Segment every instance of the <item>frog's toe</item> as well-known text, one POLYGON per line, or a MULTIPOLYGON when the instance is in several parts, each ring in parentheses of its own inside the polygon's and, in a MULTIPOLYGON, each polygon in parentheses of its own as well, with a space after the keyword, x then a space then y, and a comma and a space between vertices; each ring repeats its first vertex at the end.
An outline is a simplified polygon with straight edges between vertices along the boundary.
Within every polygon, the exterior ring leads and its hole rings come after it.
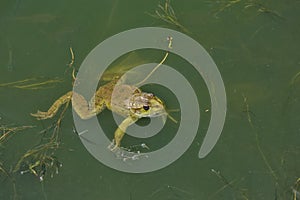
POLYGON ((113 152, 115 152, 119 147, 116 145, 114 145, 110 150, 113 152))
POLYGON ((31 116, 35 117, 39 120, 43 120, 51 117, 52 116, 47 113, 49 112, 43 112, 38 110, 37 113, 30 113, 31 116))
POLYGON ((118 144, 117 146, 114 139, 108 147, 107 147, 110 151, 114 152, 119 148, 118 144))

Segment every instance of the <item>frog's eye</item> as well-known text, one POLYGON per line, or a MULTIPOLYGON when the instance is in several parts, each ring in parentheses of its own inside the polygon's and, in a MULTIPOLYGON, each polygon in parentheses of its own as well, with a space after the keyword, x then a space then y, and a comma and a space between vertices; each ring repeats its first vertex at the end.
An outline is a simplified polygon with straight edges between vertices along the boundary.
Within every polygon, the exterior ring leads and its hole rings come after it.
POLYGON ((150 107, 148 105, 144 105, 146 106, 143 106, 143 108, 145 111, 149 110, 150 107))

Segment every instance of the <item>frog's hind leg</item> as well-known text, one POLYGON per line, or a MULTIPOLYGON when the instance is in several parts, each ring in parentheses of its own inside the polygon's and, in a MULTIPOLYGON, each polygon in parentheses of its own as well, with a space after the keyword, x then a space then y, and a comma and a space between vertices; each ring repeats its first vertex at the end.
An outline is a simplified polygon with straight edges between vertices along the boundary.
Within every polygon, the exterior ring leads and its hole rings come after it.
POLYGON ((58 111, 61 106, 66 103, 70 101, 72 97, 72 91, 69 92, 62 96, 52 104, 52 106, 47 110, 49 111, 43 112, 38 110, 37 113, 31 113, 31 116, 35 117, 39 120, 43 120, 45 119, 52 118, 58 111))

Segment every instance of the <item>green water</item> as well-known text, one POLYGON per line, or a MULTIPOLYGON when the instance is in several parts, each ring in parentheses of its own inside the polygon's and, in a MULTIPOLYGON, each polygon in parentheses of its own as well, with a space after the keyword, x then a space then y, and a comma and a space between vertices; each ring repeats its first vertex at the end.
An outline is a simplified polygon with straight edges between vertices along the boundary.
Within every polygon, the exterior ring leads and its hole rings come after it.
MULTIPOLYGON (((299 17, 300 1, 295 0, 281 1, 230 1, 179 1, 171 2, 180 23, 190 31, 188 35, 200 43, 209 53, 217 65, 225 85, 227 96, 228 108, 225 125, 221 137, 211 153, 203 159, 198 159, 198 153, 210 120, 210 112, 205 112, 210 106, 208 91, 200 75, 196 75, 191 65, 171 54, 166 63, 180 71, 189 79, 199 98, 201 114, 200 128, 194 141, 188 150, 175 162, 163 169, 146 174, 131 174, 117 171, 104 165, 91 156, 73 130, 73 123, 71 109, 67 111, 60 130, 61 138, 61 146, 55 153, 63 166, 52 179, 48 173, 42 183, 32 174, 11 173, 10 178, 0 171, 0 199, 77 199, 138 200, 143 199, 147 200, 230 199, 294 199, 293 189, 299 193, 299 185, 295 184, 300 175, 300 132, 299 122, 300 78, 290 85, 291 78, 300 71, 300 28, 299 17), (12 179, 15 183, 16 190, 14 193, 12 179)), ((38 89, 23 89, 6 86, 0 86, 0 126, 15 126, 32 125, 37 127, 18 132, 7 141, 0 146, 0 161, 7 171, 11 172, 19 158, 29 149, 40 142, 42 134, 38 132, 52 124, 55 120, 39 121, 28 115, 38 109, 46 110, 55 99, 72 88, 70 71, 65 72, 70 61, 69 46, 73 48, 75 55, 74 67, 79 68, 83 60, 96 45, 113 35, 129 29, 150 26, 166 27, 180 31, 177 27, 151 17, 145 13, 154 13, 159 1, 115 0, 89 1, 26 1, 18 0, 12 1, 2 0, 0 6, 0 84, 37 77, 44 81, 58 77, 65 81, 38 89)), ((177 125, 169 121, 160 136, 149 139, 146 143, 155 148, 160 148, 171 140, 177 125)), ((170 92, 148 85, 145 89, 155 92, 165 99, 168 107, 176 108, 178 103, 170 92)), ((162 52, 149 53, 141 51, 133 62, 159 62, 162 52)), ((124 136, 124 145, 139 143, 138 139, 124 136)), ((107 132, 113 132, 117 125, 107 119, 107 132)), ((98 118, 104 120, 109 111, 105 112, 98 118)), ((178 117, 179 113, 173 113, 174 117, 178 117)))

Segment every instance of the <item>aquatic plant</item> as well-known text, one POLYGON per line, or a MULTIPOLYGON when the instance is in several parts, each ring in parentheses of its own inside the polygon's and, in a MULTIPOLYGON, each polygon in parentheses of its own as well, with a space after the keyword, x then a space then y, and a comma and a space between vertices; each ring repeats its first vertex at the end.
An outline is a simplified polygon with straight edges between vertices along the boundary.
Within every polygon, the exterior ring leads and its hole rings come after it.
POLYGON ((292 186, 293 196, 293 200, 296 200, 300 198, 300 178, 298 178, 295 183, 293 187, 292 186))
POLYGON ((21 126, 11 127, 3 125, 1 125, 0 128, 0 145, 4 145, 2 144, 10 137, 14 134, 19 131, 25 130, 26 129, 36 127, 34 126, 21 126))
POLYGON ((187 33, 190 33, 190 31, 181 24, 179 22, 177 16, 176 16, 173 8, 172 8, 170 0, 166 0, 164 4, 165 5, 158 4, 158 8, 155 12, 154 14, 146 13, 149 15, 157 19, 163 20, 164 21, 170 24, 174 25, 183 31, 187 33))
POLYGON ((63 166, 62 165, 54 154, 53 151, 49 156, 46 151, 58 149, 59 145, 59 144, 52 143, 48 143, 39 146, 26 152, 22 157, 18 163, 16 167, 15 171, 20 171, 21 174, 30 173, 34 175, 39 178, 40 181, 43 181, 47 171, 48 174, 49 172, 52 178, 54 174, 58 174, 58 169, 63 166))
MULTIPOLYGON (((3 147, 6 142, 16 133, 26 129, 32 128, 35 126, 10 126, 2 124, 0 127, 0 147, 3 147)), ((8 167, 4 165, 4 164, 0 159, 0 177, 4 177, 8 179, 11 182, 13 194, 13 199, 17 199, 17 193, 15 179, 12 172, 10 172, 12 171, 7 169, 8 167)))
POLYGON ((217 19, 218 17, 217 15, 227 9, 235 5, 236 4, 240 3, 242 1, 240 0, 226 0, 224 1, 218 1, 217 3, 221 4, 220 8, 218 10, 214 12, 214 15, 217 19))
POLYGON ((243 97, 245 111, 244 109, 245 114, 246 112, 247 118, 247 119, 252 130, 254 131, 255 137, 256 146, 259 152, 262 159, 263 159, 264 163, 266 166, 269 172, 274 179, 276 183, 277 186, 278 184, 278 179, 279 179, 277 175, 271 166, 271 165, 268 160, 260 144, 259 140, 259 136, 257 128, 254 126, 252 118, 253 113, 251 112, 250 107, 248 103, 247 97, 244 94, 243 97))
POLYGON ((264 4, 258 1, 253 0, 249 0, 251 1, 246 2, 244 6, 245 9, 251 8, 255 8, 258 13, 261 14, 268 14, 275 19, 279 19, 283 20, 285 18, 276 11, 266 7, 264 4))
POLYGON ((219 179, 223 184, 223 186, 216 191, 216 192, 211 195, 210 196, 208 199, 214 199, 217 194, 218 194, 227 188, 229 188, 236 193, 239 197, 238 199, 250 200, 249 199, 247 194, 247 190, 239 187, 237 186, 237 182, 241 180, 244 178, 241 178, 240 180, 236 179, 230 181, 226 178, 225 177, 221 172, 214 169, 211 169, 211 172, 219 178, 219 179))
MULTIPOLYGON (((53 175, 58 173, 58 169, 63 166, 55 155, 55 151, 60 147, 60 133, 59 129, 65 112, 69 104, 68 102, 59 117, 54 124, 40 132, 43 133, 52 130, 52 133, 48 139, 44 134, 41 143, 34 147, 26 151, 17 162, 13 170, 13 173, 20 172, 21 174, 30 173, 38 177, 40 181, 43 181, 47 172, 52 177, 53 175)), ((44 89, 54 87, 54 85, 63 81, 62 79, 58 78, 51 79, 42 77, 38 77, 36 78, 30 78, 18 81, 0 84, 0 87, 9 87, 21 89, 31 89, 29 90, 44 89)), ((22 126, 14 127, 0 126, 0 145, 16 132, 20 131, 25 129, 35 127, 33 126, 22 126)), ((69 62, 68 67, 73 69, 72 74, 73 79, 75 79, 75 69, 73 65, 75 60, 73 49, 70 46, 71 59, 70 64, 69 62)), ((0 161, 0 172, 9 175, 8 171, 4 167, 0 161)))
POLYGON ((43 89, 53 88, 55 85, 55 84, 63 82, 63 80, 59 78, 55 78, 51 79, 43 77, 37 77, 35 78, 29 78, 22 80, 5 83, 1 83, 0 86, 1 87, 9 87, 21 89, 26 89, 30 90, 43 89))
POLYGON ((269 8, 265 5, 259 0, 243 0, 245 1, 239 0, 222 0, 220 1, 216 1, 217 4, 220 4, 220 7, 214 12, 214 16, 217 18, 218 18, 218 14, 230 8, 239 4, 243 7, 241 8, 247 9, 254 8, 257 13, 260 14, 267 14, 274 18, 275 19, 283 19, 285 18, 276 11, 269 8))
MULTIPOLYGON (((285 180, 288 178, 285 173, 284 170, 285 172, 283 165, 288 162, 296 160, 293 158, 288 161, 286 160, 285 155, 280 159, 281 163, 281 171, 277 170, 278 169, 274 170, 274 168, 271 164, 268 158, 266 153, 264 151, 259 139, 259 136, 260 130, 257 124, 257 121, 255 124, 253 118, 254 114, 250 109, 250 104, 249 106, 247 98, 244 94, 243 96, 244 106, 244 112, 245 112, 247 116, 247 120, 254 134, 255 139, 255 143, 260 156, 262 158, 263 162, 266 166, 267 172, 273 179, 274 180, 275 192, 274 197, 275 195, 275 199, 291 199, 295 200, 299 198, 300 194, 299 192, 300 186, 300 178, 297 179, 293 186, 291 185, 293 184, 291 180, 285 180)), ((300 149, 296 147, 296 149, 293 149, 296 158, 298 158, 300 153, 300 149)), ((291 154, 292 152, 293 151, 288 150, 285 154, 291 154)), ((290 170, 285 170, 289 171, 290 174, 290 170)))
POLYGON ((69 103, 67 103, 64 108, 59 117, 53 125, 40 132, 46 132, 53 128, 52 134, 51 134, 50 138, 43 138, 45 142, 42 143, 27 151, 18 161, 14 168, 14 172, 20 171, 21 174, 30 173, 38 177, 40 181, 43 181, 47 172, 52 178, 54 174, 58 174, 58 170, 62 165, 62 164, 55 155, 55 151, 60 147, 60 133, 59 131, 61 123, 69 103))
POLYGON ((290 82, 290 86, 293 86, 299 77, 300 75, 300 71, 294 75, 291 79, 290 82))

